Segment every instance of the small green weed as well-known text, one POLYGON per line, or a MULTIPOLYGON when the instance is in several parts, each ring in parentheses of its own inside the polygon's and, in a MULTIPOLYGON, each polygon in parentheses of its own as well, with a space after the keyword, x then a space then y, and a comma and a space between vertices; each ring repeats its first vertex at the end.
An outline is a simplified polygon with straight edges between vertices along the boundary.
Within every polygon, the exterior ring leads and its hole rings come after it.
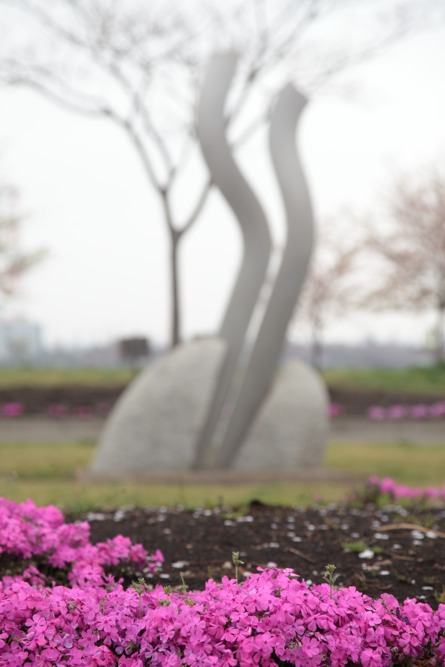
POLYGON ((240 560, 239 556, 239 552, 232 552, 232 561, 234 565, 235 569, 235 578, 237 583, 239 583, 239 565, 244 565, 244 562, 240 560))
POLYGON ((347 542, 342 544, 342 548, 346 551, 351 553, 355 553, 359 554, 367 550, 371 551, 375 554, 379 554, 382 552, 382 548, 378 546, 369 546, 366 542, 362 541, 358 541, 354 542, 347 542))
POLYGON ((336 586, 335 585, 340 575, 335 574, 336 566, 332 564, 328 564, 325 568, 323 575, 323 580, 329 584, 331 597, 333 596, 333 593, 336 586))

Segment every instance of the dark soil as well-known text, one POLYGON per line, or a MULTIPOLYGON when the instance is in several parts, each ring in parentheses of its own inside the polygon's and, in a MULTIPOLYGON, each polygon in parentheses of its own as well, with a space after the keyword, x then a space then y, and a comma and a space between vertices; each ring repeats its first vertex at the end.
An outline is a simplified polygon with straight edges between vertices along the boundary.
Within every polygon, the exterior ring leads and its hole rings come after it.
POLYGON ((241 560, 240 577, 255 572, 258 567, 292 568, 303 578, 321 584, 326 565, 335 564, 341 586, 354 586, 363 593, 376 597, 385 592, 391 593, 400 601, 410 597, 437 607, 439 601, 445 601, 445 508, 422 508, 406 509, 393 505, 380 509, 371 503, 358 506, 329 505, 304 509, 266 506, 255 501, 241 512, 224 509, 186 511, 181 509, 122 509, 115 512, 91 513, 83 517, 90 522, 93 541, 100 541, 119 534, 126 535, 136 542, 141 542, 150 552, 159 547, 166 558, 162 572, 153 576, 153 583, 174 586, 181 586, 181 572, 188 587, 192 589, 203 588, 206 580, 211 577, 218 581, 225 575, 233 577, 232 553, 238 551, 241 560))
MULTIPOLYGON (((43 415, 48 413, 48 406, 56 404, 65 406, 68 414, 73 414, 80 408, 89 408, 92 414, 103 415, 107 414, 125 388, 125 385, 112 387, 108 386, 84 386, 18 387, 0 388, 0 403, 17 402, 22 403, 24 415, 43 415)), ((340 404, 343 408, 343 414, 347 416, 366 416, 368 408, 373 405, 387 407, 397 404, 409 405, 424 404, 430 404, 433 400, 431 395, 387 392, 380 390, 352 390, 330 387, 329 391, 331 401, 340 404)))
POLYGON ((110 411, 119 396, 125 388, 124 386, 117 387, 97 386, 65 386, 43 387, 18 387, 0 388, 0 403, 17 402, 23 404, 23 415, 48 415, 48 408, 52 405, 62 405, 67 409, 67 413, 74 413, 80 408, 89 408, 92 413, 100 415, 105 414, 110 411))

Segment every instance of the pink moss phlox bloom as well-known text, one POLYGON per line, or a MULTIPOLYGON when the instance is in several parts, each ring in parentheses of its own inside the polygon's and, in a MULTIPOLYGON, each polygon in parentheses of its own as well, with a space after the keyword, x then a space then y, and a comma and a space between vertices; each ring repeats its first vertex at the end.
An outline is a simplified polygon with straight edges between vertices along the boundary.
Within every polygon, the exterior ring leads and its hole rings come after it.
MULTIPOLYGON (((131 561, 143 565, 147 562, 145 551, 122 535, 95 545, 90 544, 88 524, 65 524, 62 514, 55 507, 37 508, 31 500, 20 505, 0 498, 0 532, 3 550, 18 556, 25 553, 45 555, 68 569, 70 586, 46 585, 43 576, 34 565, 24 568, 20 576, 4 576, 0 583, 0 667, 146 667, 270 667, 279 664, 301 667, 388 667, 392 665, 413 664, 425 659, 436 666, 445 664, 445 605, 440 603, 436 612, 427 604, 408 599, 401 603, 389 593, 375 600, 361 593, 354 587, 333 589, 327 583, 308 585, 290 569, 263 568, 240 584, 225 576, 220 584, 209 579, 203 591, 168 592, 159 585, 152 590, 138 584, 126 589, 102 568, 131 561), (49 545, 49 553, 41 550, 49 545)), ((369 481, 389 494, 409 491, 389 478, 382 480, 374 475, 369 481)), ((151 557, 151 563, 163 561, 158 550, 151 557)))
POLYGON ((376 487, 379 493, 390 496, 394 499, 422 499, 422 498, 438 499, 445 500, 445 486, 439 487, 412 487, 395 482, 392 478, 385 478, 381 479, 375 475, 373 475, 368 478, 368 482, 372 487, 376 487))
POLYGON ((407 416, 408 410, 406 406, 400 405, 395 405, 387 408, 387 418, 391 420, 398 420, 402 419, 407 416))
POLYGON ((381 421, 387 419, 395 421, 400 419, 409 418, 413 420, 438 419, 445 417, 445 401, 440 401, 430 405, 422 404, 417 404, 412 406, 400 405, 394 405, 386 408, 379 406, 372 406, 368 408, 367 414, 368 418, 377 421, 381 421))
POLYGON ((368 413, 368 417, 372 420, 380 421, 386 419, 387 415, 387 412, 385 408, 378 406, 371 406, 368 410, 367 415, 368 413))
POLYGON ((330 403, 328 406, 328 416, 331 418, 335 418, 339 416, 344 412, 344 408, 341 404, 337 403, 330 403))
POLYGON ((54 403, 47 406, 47 414, 52 417, 62 417, 68 414, 68 409, 66 405, 57 403, 54 403))
POLYGON ((92 415, 92 409, 88 406, 78 406, 80 407, 76 408, 75 412, 77 416, 83 418, 88 417, 92 415))
POLYGON ((411 406, 409 410, 409 414, 412 419, 425 419, 429 417, 430 413, 430 409, 428 405, 422 404, 416 404, 418 405, 411 406))
POLYGON ((12 418, 21 416, 24 412, 24 407, 22 403, 18 402, 7 402, 0 405, 0 413, 2 416, 12 418))
POLYGON ((57 586, 35 588, 25 581, 1 582, 0 587, 0 666, 32 665, 49 667, 55 665, 112 667, 183 667, 270 667, 282 663, 299 667, 343 667, 357 665, 364 667, 388 667, 394 664, 407 664, 406 658, 422 658, 429 649, 439 665, 445 656, 445 606, 441 604, 436 612, 426 604, 408 599, 401 603, 388 593, 375 600, 350 587, 333 591, 326 583, 309 587, 290 570, 268 569, 253 575, 240 585, 225 577, 220 585, 209 579, 204 590, 187 593, 167 592, 160 587, 142 592, 116 585, 109 590, 91 585, 85 588, 57 586))
POLYGON ((445 401, 441 401, 435 403, 430 406, 429 411, 431 417, 434 418, 440 418, 445 417, 445 401))
POLYGON ((94 545, 90 543, 90 527, 87 522, 65 523, 63 515, 55 506, 38 507, 30 500, 23 503, 16 503, 0 497, 0 552, 25 559, 39 558, 55 568, 70 570, 69 579, 71 584, 85 585, 89 577, 98 585, 107 568, 127 562, 152 572, 156 570, 163 561, 163 554, 158 550, 149 557, 142 545, 132 543, 128 537, 119 536, 94 545))

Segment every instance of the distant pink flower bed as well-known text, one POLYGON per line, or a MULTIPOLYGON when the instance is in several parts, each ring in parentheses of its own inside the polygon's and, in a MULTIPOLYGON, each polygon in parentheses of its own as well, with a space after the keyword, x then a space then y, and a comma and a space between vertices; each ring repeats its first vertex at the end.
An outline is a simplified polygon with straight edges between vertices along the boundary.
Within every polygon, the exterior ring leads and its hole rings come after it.
POLYGON ((409 598, 402 603, 386 592, 375 600, 361 593, 354 587, 337 589, 329 583, 311 584, 302 580, 290 569, 261 569, 240 584, 224 576, 221 584, 209 579, 204 591, 170 591, 159 585, 151 588, 141 581, 127 587, 105 571, 105 567, 132 564, 152 570, 159 566, 163 556, 157 551, 149 558, 142 547, 121 536, 95 545, 89 544, 88 524, 66 524, 59 510, 53 506, 38 508, 31 501, 19 504, 0 498, 0 551, 3 564, 10 556, 18 571, 3 577, 0 583, 0 667, 9 667, 242 667, 284 665, 303 667, 384 667, 420 664, 437 666, 445 664, 445 604, 434 610, 427 604, 409 598), (49 567, 68 569, 69 585, 60 585, 51 578, 49 567))
MULTIPOLYGON (((398 404, 387 407, 377 406, 370 406, 366 412, 366 416, 373 421, 396 421, 404 419, 415 420, 445 419, 445 401, 438 401, 431 404, 426 404, 404 405, 398 404)), ((346 413, 345 407, 341 403, 331 402, 328 407, 328 414, 330 418, 335 418, 346 413)))
MULTIPOLYGON (((111 409, 110 405, 103 403, 94 408, 85 405, 71 408, 64 404, 60 403, 52 403, 47 406, 45 412, 49 417, 56 418, 60 418, 70 416, 76 416, 81 418, 85 418, 93 416, 106 416, 111 409)), ((8 418, 15 418, 23 416, 27 413, 25 407, 22 402, 5 402, 0 405, 0 416, 8 418)))
POLYGON ((375 487, 380 494, 389 495, 395 500, 406 499, 436 499, 445 500, 445 484, 441 487, 414 487, 398 483, 393 478, 380 478, 373 474, 368 480, 371 487, 375 487))
MULTIPOLYGON (((395 405, 387 407, 371 406, 366 412, 365 416, 374 421, 382 421, 386 420, 395 421, 403 419, 419 420, 440 419, 445 419, 445 401, 439 401, 429 405, 419 404, 410 406, 404 405, 395 405)), ((70 416, 85 418, 97 416, 104 417, 110 412, 112 405, 103 403, 93 407, 85 405, 76 407, 70 407, 62 403, 50 403, 45 410, 45 414, 52 418, 62 418, 70 416)), ((26 415, 26 408, 22 402, 5 402, 0 405, 0 416, 4 418, 18 418, 26 415)), ((331 402, 328 406, 328 417, 334 419, 346 413, 345 406, 337 402, 331 402)))
POLYGON ((441 419, 445 417, 445 401, 439 401, 432 404, 420 404, 408 406, 406 405, 394 405, 389 407, 371 406, 368 410, 367 414, 370 419, 379 421, 386 420, 396 421, 402 419, 422 420, 431 419, 441 419))
POLYGON ((18 417, 24 414, 24 408, 22 403, 16 402, 8 402, 0 405, 0 414, 5 417, 18 417))

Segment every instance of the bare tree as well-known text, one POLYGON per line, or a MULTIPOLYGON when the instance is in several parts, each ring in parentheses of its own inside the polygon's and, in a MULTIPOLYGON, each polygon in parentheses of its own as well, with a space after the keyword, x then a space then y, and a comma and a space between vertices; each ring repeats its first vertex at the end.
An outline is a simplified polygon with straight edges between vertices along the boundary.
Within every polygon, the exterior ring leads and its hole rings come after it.
POLYGON ((0 185, 0 293, 5 296, 11 296, 17 293, 17 282, 20 277, 44 257, 44 251, 25 252, 21 250, 18 233, 23 217, 18 211, 17 200, 17 193, 15 189, 6 185, 0 185))
POLYGON ((399 178, 390 189, 387 200, 387 206, 392 225, 386 224, 384 229, 376 228, 367 241, 368 246, 380 262, 379 270, 375 274, 381 277, 375 289, 371 290, 366 300, 367 305, 380 310, 394 309, 402 311, 415 312, 433 310, 436 314, 434 357, 437 364, 445 363, 445 176, 436 170, 432 170, 420 179, 399 178))
POLYGON ((301 321, 309 325, 310 335, 311 364, 320 371, 323 366, 323 339, 328 323, 334 318, 342 315, 347 311, 359 307, 363 298, 363 282, 360 277, 361 260, 362 254, 365 249, 361 241, 342 233, 337 220, 332 220, 324 223, 318 233, 318 242, 316 250, 301 298, 296 311, 294 319, 297 323, 301 321))
POLYGON ((16 86, 27 85, 63 107, 88 116, 109 119, 125 132, 141 160, 148 181, 156 194, 169 239, 172 313, 171 340, 173 345, 180 341, 180 285, 178 271, 178 254, 181 241, 203 211, 212 186, 211 178, 202 168, 202 178, 187 187, 187 197, 185 203, 179 194, 198 155, 195 127, 195 109, 198 90, 210 54, 216 50, 234 49, 241 54, 241 65, 227 111, 227 123, 232 144, 237 147, 247 140, 268 115, 271 97, 284 80, 292 79, 305 93, 311 93, 322 85, 327 78, 350 63, 356 63, 397 40, 422 19, 427 5, 436 6, 434 0, 398 0, 357 3, 341 0, 253 0, 245 3, 232 0, 220 5, 203 0, 178 3, 173 0, 152 1, 130 0, 0 0, 0 20, 2 24, 2 41, 0 47, 0 81, 16 86), (337 31, 339 19, 347 25, 347 33, 337 31))

